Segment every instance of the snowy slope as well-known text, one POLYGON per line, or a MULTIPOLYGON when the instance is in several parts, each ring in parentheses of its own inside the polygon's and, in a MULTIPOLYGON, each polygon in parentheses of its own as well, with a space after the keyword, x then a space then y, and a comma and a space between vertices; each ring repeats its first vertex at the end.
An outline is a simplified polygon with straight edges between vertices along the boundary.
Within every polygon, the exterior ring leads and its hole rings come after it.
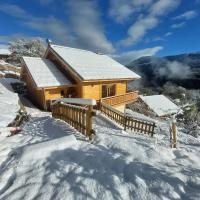
POLYGON ((17 80, 12 79, 8 79, 0 78, 0 127, 4 127, 8 125, 15 117, 18 110, 19 110, 18 101, 18 94, 14 93, 10 85, 10 82, 15 81, 17 80))
POLYGON ((0 139, 0 199, 5 200, 19 200, 23 199, 30 200, 36 199, 45 200, 71 200, 75 199, 100 200, 122 200, 127 200, 131 199, 138 200, 182 199, 189 200, 200 200, 200 160, 199 156, 200 150, 200 144, 199 139, 186 135, 179 129, 178 140, 178 149, 172 150, 169 146, 169 136, 167 123, 158 123, 158 127, 157 134, 154 138, 129 132, 125 132, 111 121, 100 115, 94 118, 94 128, 97 134, 95 141, 91 144, 82 136, 64 122, 51 118, 50 114, 32 108, 27 110, 32 114, 31 120, 22 127, 23 131, 19 134, 14 136, 0 139))
POLYGON ((94 144, 88 143, 72 129, 62 122, 53 120, 50 116, 43 115, 34 117, 29 123, 24 126, 24 131, 19 135, 5 139, 1 142, 0 149, 0 180, 0 199, 10 200, 15 199, 52 199, 56 200, 65 199, 126 199, 150 199, 154 200, 159 199, 199 199, 200 177, 199 141, 189 136, 180 135, 181 142, 178 150, 171 150, 168 145, 168 136, 164 134, 158 138, 157 143, 155 139, 130 133, 126 133, 109 121, 100 116, 95 119, 95 128, 98 134, 94 144), (70 137, 70 142, 67 142, 67 137, 72 133, 77 136, 77 142, 70 137), (61 145, 56 145, 60 142, 61 145))

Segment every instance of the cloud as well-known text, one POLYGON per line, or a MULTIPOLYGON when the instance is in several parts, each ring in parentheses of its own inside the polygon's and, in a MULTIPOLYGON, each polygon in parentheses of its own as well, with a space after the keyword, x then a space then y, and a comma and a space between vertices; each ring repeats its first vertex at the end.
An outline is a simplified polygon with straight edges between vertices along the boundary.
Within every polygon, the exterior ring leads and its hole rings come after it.
POLYGON ((114 20, 119 23, 122 23, 126 21, 132 14, 137 13, 145 8, 146 8, 151 4, 153 0, 141 0, 137 1, 133 0, 111 0, 110 3, 109 16, 114 20))
POLYGON ((170 32, 168 32, 164 34, 164 37, 167 37, 172 35, 174 33, 170 32))
POLYGON ((74 0, 70 0, 66 2, 66 6, 70 11, 69 18, 70 28, 74 35, 76 39, 77 44, 78 44, 82 47, 95 51, 100 51, 104 53, 113 53, 115 50, 111 43, 106 37, 103 25, 101 21, 96 2, 95 1, 85 0, 84 1, 80 0, 72 1, 74 0))
POLYGON ((191 73, 191 71, 190 66, 184 64, 176 61, 171 62, 167 61, 166 65, 163 67, 159 68, 158 67, 154 73, 158 76, 162 77, 166 77, 172 79, 176 78, 180 79, 184 79, 188 77, 191 73))
POLYGON ((178 29, 184 27, 186 24, 186 22, 182 22, 180 23, 176 23, 171 25, 171 28, 174 29, 178 29))
POLYGON ((175 0, 158 0, 157 2, 156 0, 156 4, 155 2, 150 9, 150 15, 157 16, 162 16, 166 15, 173 10, 179 5, 180 1, 179 0, 173 1, 175 0))
POLYGON ((5 13, 14 17, 23 18, 24 18, 28 15, 27 14, 23 9, 16 5, 12 4, 6 4, 8 3, 2 4, 1 2, 0 7, 0 11, 1 11, 5 13))
POLYGON ((173 20, 188 20, 194 18, 198 16, 198 13, 196 11, 192 10, 191 10, 189 11, 188 11, 180 15, 173 18, 173 20))
MULTIPOLYGON (((81 48, 83 48, 95 51, 100 51, 104 53, 113 53, 115 50, 110 41, 106 37, 105 33, 104 28, 101 21, 100 15, 98 12, 97 5, 95 1, 85 0, 84 1, 80 0, 72 1, 74 0, 67 0, 65 4, 67 12, 66 20, 65 22, 53 16, 40 17, 36 17, 28 13, 20 7, 16 5, 12 4, 0 4, 0 10, 7 14, 15 17, 21 20, 22 24, 32 29, 38 30, 45 33, 49 35, 54 42, 65 45, 81 48)), ((50 2, 45 1, 46 3, 50 2)))
MULTIPOLYGON (((155 37, 153 40, 155 41, 166 41, 166 38, 172 35, 174 33, 170 32, 165 33, 164 35, 155 37)), ((148 43, 152 41, 152 40, 149 40, 148 43)))
POLYGON ((146 18, 143 18, 139 20, 133 25, 129 28, 128 33, 129 37, 121 41, 121 44, 124 46, 130 46, 139 42, 140 42, 143 37, 147 32, 149 30, 157 26, 158 22, 158 19, 154 17, 150 17, 146 18))
POLYGON ((127 33, 128 35, 128 37, 124 39, 120 42, 122 46, 131 46, 136 44, 140 41, 141 41, 148 31, 154 28, 160 23, 161 19, 160 20, 161 17, 166 15, 173 10, 179 5, 180 1, 178 0, 177 1, 171 0, 158 0, 151 5, 148 11, 148 14, 141 17, 134 23, 130 26, 127 33))
POLYGON ((52 37, 53 40, 59 43, 64 44, 73 45, 73 37, 65 24, 60 20, 52 16, 48 16, 50 17, 42 18, 33 18, 30 20, 24 22, 23 24, 33 29, 41 31, 49 34, 49 37, 52 37))
POLYGON ((111 56, 118 61, 123 64, 128 64, 132 61, 144 56, 153 56, 157 54, 157 53, 163 49, 163 47, 161 46, 155 46, 157 47, 143 49, 141 50, 137 50, 131 51, 117 55, 116 55, 111 56))

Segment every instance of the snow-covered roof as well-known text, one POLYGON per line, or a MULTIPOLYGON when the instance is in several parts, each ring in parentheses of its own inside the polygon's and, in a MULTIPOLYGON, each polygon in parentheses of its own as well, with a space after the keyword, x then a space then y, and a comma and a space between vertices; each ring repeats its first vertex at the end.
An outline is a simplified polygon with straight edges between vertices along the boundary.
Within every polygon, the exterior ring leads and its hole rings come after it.
POLYGON ((152 110, 159 116, 164 116, 174 114, 179 112, 180 110, 181 109, 166 97, 164 95, 160 95, 144 96, 140 95, 140 97, 143 101, 144 103, 148 105, 148 107, 152 110))
POLYGON ((6 49, 0 48, 0 55, 10 55, 11 53, 9 49, 6 49))
POLYGON ((62 74, 59 70, 50 60, 42 58, 28 57, 23 57, 23 59, 31 75, 37 86, 38 87, 45 87, 58 86, 69 85, 73 83, 62 74))
POLYGON ((14 66, 12 65, 11 64, 4 61, 5 60, 0 60, 0 66, 14 66))
POLYGON ((63 102, 61 103, 68 103, 82 105, 96 105, 96 101, 95 99, 91 99, 83 98, 85 99, 81 98, 61 98, 59 99, 55 99, 57 100, 53 103, 63 102))
POLYGON ((140 78, 140 76, 119 63, 111 58, 109 56, 96 53, 90 51, 73 48, 55 45, 51 45, 50 47, 69 65, 83 80, 96 80, 117 79, 136 79, 140 78))

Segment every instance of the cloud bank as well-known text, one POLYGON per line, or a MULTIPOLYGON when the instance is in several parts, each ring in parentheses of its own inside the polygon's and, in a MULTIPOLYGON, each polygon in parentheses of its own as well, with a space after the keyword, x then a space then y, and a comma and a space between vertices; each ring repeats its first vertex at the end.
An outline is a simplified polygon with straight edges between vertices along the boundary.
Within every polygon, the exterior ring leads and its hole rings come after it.
POLYGON ((161 46, 155 46, 157 47, 143 49, 141 50, 135 51, 131 51, 123 53, 118 55, 114 55, 113 58, 120 62, 120 63, 125 64, 125 65, 130 63, 132 61, 144 56, 153 56, 157 53, 163 49, 163 47, 161 46))

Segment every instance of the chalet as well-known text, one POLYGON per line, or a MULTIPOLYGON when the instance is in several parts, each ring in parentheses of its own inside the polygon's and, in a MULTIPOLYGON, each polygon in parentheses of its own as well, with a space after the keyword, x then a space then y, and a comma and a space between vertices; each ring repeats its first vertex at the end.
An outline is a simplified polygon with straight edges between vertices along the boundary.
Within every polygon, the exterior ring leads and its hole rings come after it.
POLYGON ((103 101, 108 104, 117 108, 123 108, 126 103, 137 100, 138 96, 138 91, 127 91, 127 82, 138 79, 141 77, 135 73, 111 58, 109 56, 96 53, 90 51, 49 44, 46 51, 44 58, 26 57, 22 57, 22 65, 21 78, 26 82, 29 94, 33 100, 43 109, 49 109, 51 101, 58 98, 65 98, 69 97, 78 98, 93 98, 98 102, 103 101))
POLYGON ((8 58, 11 54, 10 50, 8 49, 6 49, 0 48, 0 59, 8 58))

